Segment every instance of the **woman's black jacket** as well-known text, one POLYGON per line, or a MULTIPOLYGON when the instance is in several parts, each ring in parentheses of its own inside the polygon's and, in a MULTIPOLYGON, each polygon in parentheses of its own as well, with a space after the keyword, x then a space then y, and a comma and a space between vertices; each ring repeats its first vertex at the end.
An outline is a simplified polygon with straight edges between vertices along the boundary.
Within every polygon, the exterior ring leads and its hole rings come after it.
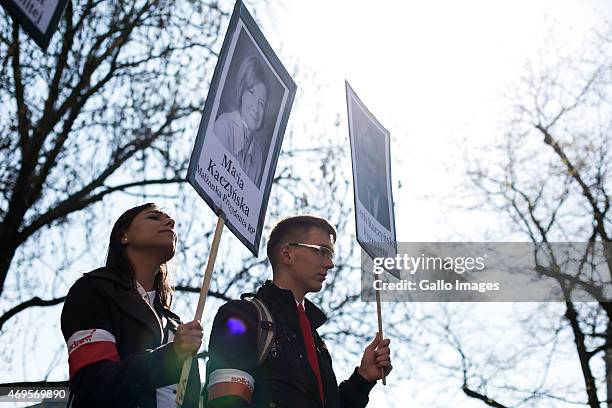
MULTIPOLYGON (((175 332, 180 320, 178 316, 162 305, 156 297, 154 307, 158 315, 163 316, 164 330, 150 307, 142 298, 132 283, 102 267, 86 274, 75 282, 67 295, 61 317, 61 329, 69 350, 70 382, 72 407, 123 407, 156 408, 156 388, 178 383, 181 370, 172 343, 164 344, 169 331, 175 332)), ((197 408, 200 386, 197 359, 193 359, 185 400, 183 407, 197 408)))

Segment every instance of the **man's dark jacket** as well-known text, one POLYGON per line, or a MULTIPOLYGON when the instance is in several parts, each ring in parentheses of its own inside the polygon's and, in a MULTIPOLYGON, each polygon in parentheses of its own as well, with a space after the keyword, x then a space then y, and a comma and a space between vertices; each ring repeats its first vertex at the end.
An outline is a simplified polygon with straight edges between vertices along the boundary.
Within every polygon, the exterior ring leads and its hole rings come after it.
MULTIPOLYGON (((305 311, 312 328, 324 388, 325 404, 321 402, 316 378, 308 362, 303 339, 300 328, 295 300, 291 291, 279 288, 269 280, 258 291, 256 296, 264 301, 273 316, 275 324, 275 338, 267 358, 261 365, 257 364, 257 351, 256 328, 258 317, 255 306, 250 302, 243 300, 229 302, 220 308, 214 320, 209 347, 210 358, 207 368, 207 381, 214 370, 231 368, 246 372, 252 376, 255 382, 251 405, 237 397, 222 397, 208 403, 207 408, 233 407, 280 408, 361 408, 367 405, 369 392, 375 383, 370 383, 355 371, 348 380, 344 381, 338 386, 332 366, 332 360, 326 345, 316 331, 326 320, 324 313, 308 300, 304 300, 305 311), (236 329, 238 320, 244 324, 244 333, 236 329)), ((207 396, 204 388, 205 401, 207 396)))
MULTIPOLYGON (((73 397, 72 408, 88 407, 156 408, 156 388, 178 383, 181 371, 172 343, 162 345, 163 340, 160 325, 153 312, 130 282, 116 274, 101 268, 86 274, 75 282, 66 298, 61 317, 61 329, 67 343, 71 336, 76 333, 95 329, 113 336, 120 361, 103 360, 93 362, 81 368, 72 375, 70 386, 73 397)), ((189 379, 184 407, 194 408, 198 407, 198 397, 200 384, 197 364, 194 358, 189 379)), ((156 296, 154 304, 156 312, 167 319, 165 338, 169 329, 174 333, 181 319, 160 303, 156 296)), ((78 357, 94 360, 95 348, 91 347, 92 353, 83 353, 78 357)))

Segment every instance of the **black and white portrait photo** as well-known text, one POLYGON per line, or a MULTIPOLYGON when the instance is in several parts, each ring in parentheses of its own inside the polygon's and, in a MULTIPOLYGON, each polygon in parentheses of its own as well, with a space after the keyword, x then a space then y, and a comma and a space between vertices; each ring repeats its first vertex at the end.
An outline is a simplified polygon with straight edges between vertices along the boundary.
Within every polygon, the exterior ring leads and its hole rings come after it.
POLYGON ((234 94, 234 105, 235 109, 218 115, 214 125, 214 132, 226 149, 230 151, 241 168, 256 185, 260 183, 264 153, 261 138, 256 137, 256 133, 260 131, 263 126, 269 91, 269 87, 262 63, 257 57, 253 56, 244 59, 240 65, 237 80, 238 85, 234 94))
POLYGON ((384 138, 380 137, 379 132, 372 123, 368 121, 366 117, 356 110, 354 118, 356 160, 357 186, 357 199, 365 206, 367 210, 380 224, 390 231, 389 195, 386 177, 385 147, 384 138))
POLYGON ((296 86, 242 2, 237 1, 210 86, 187 177, 198 193, 216 213, 225 217, 227 226, 253 253, 257 253, 271 186, 290 110, 295 96, 296 86))
POLYGON ((232 156, 247 177, 259 188, 268 155, 284 89, 281 83, 258 50, 255 43, 251 40, 245 29, 239 33, 238 38, 225 80, 213 129, 215 135, 232 156))

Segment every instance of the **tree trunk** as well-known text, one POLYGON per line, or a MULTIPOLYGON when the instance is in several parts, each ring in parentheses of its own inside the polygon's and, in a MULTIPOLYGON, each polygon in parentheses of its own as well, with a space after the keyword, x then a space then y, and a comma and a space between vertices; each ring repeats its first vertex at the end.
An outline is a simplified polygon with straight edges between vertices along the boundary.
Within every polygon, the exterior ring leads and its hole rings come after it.
POLYGON ((0 247, 0 296, 1 298, 6 278, 15 253, 16 249, 14 245, 4 244, 0 247))
MULTIPOLYGON (((578 356, 581 366, 585 384, 585 389, 588 400, 588 405, 592 408, 601 408, 597 393, 597 386, 591 369, 589 365, 589 356, 585 344, 585 337, 580 327, 577 313, 572 302, 566 299, 566 310, 565 316, 569 322, 573 332, 578 356)), ((568 293, 565 291, 565 298, 569 299, 568 293)))

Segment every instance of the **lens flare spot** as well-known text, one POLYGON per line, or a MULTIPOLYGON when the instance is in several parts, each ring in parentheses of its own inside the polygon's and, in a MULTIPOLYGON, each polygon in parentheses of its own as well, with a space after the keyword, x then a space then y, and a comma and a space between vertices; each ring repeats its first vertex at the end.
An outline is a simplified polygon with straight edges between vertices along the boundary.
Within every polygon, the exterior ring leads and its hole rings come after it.
POLYGON ((231 334, 238 335, 244 334, 246 330, 246 326, 245 324, 241 319, 232 317, 228 319, 226 324, 228 329, 231 334))

